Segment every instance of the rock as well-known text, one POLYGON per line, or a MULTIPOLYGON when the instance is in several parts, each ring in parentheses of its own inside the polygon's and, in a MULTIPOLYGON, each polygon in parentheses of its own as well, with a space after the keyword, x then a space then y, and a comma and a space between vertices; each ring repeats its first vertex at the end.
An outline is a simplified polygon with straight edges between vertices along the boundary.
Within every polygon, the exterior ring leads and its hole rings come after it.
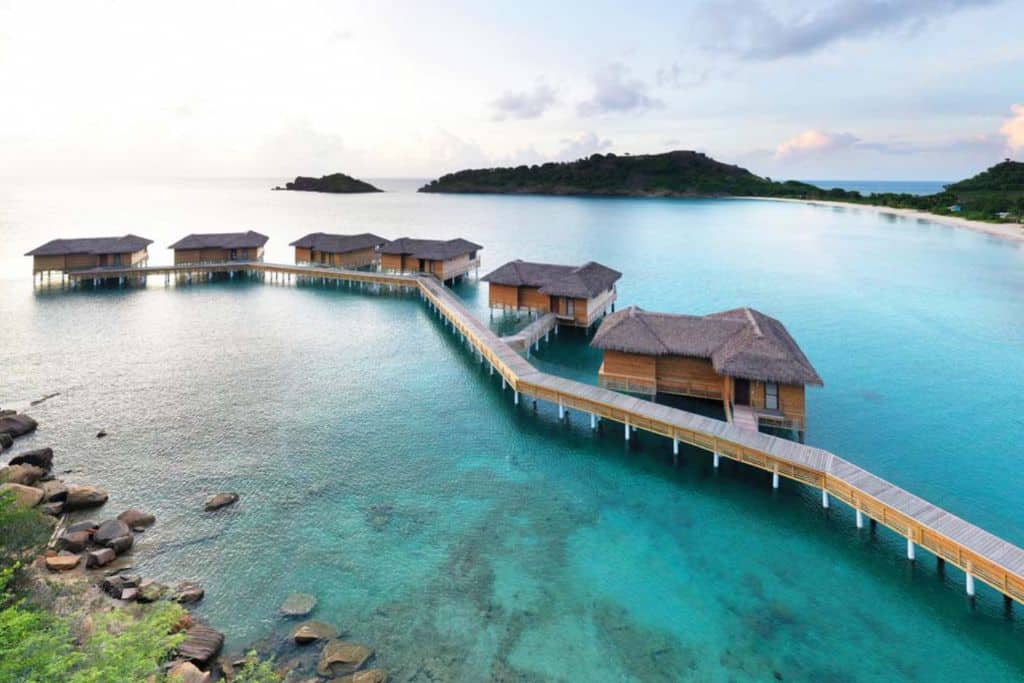
POLYGON ((103 438, 107 436, 107 432, 103 429, 102 429, 96 434, 96 438, 103 438))
POLYGON ((67 571, 73 569, 78 566, 81 558, 76 554, 67 554, 65 555, 56 555, 45 558, 45 563, 48 569, 52 571, 67 571))
POLYGON ((43 492, 43 502, 59 502, 63 503, 67 498, 68 492, 68 488, 61 480, 50 480, 41 483, 40 487, 43 492))
POLYGON ((61 516, 64 511, 64 503, 56 500, 55 502, 45 503, 38 508, 44 514, 56 517, 61 516))
POLYGON ((209 683, 212 679, 212 675, 208 672, 204 672, 199 669, 192 663, 188 661, 177 662, 168 672, 167 677, 168 683, 209 683))
POLYGON ((138 575, 124 573, 120 573, 104 578, 100 585, 103 591, 112 597, 119 599, 131 600, 137 595, 137 590, 141 580, 138 575))
POLYGON ((9 414, 0 417, 0 433, 9 433, 13 439, 35 431, 38 425, 36 421, 27 415, 21 414, 9 414))
POLYGON ((84 551, 88 546, 93 536, 88 531, 68 531, 59 536, 56 544, 58 549, 65 550, 76 553, 84 551))
POLYGON ((110 548, 103 548, 90 551, 86 554, 86 568, 90 569, 102 567, 113 561, 116 557, 116 552, 110 548))
POLYGON ((95 532, 92 539, 95 544, 114 549, 117 554, 121 554, 129 549, 133 543, 133 534, 123 521, 116 519, 104 521, 95 532))
POLYGON ((65 533, 69 533, 79 531, 87 531, 91 535, 97 530, 99 525, 94 521, 90 520, 86 520, 71 525, 67 528, 65 533))
POLYGON ((339 634, 338 630, 334 627, 324 622, 311 620, 300 624, 292 631, 292 638, 297 644, 302 645, 308 644, 320 640, 327 640, 336 639, 339 634))
POLYGON ((305 616, 311 613, 317 604, 317 600, 315 596, 303 593, 293 593, 287 597, 280 607, 280 612, 287 617, 300 617, 305 616))
POLYGON ((201 585, 197 583, 189 581, 184 581, 177 586, 171 598, 180 604, 191 604, 199 601, 205 596, 205 591, 201 585))
POLYGON ((207 500, 204 510, 207 511, 214 511, 235 503, 239 500, 239 495, 236 493, 218 493, 207 500))
POLYGON ((358 671, 373 654, 373 650, 365 645, 350 643, 336 639, 328 641, 321 654, 317 669, 318 675, 326 677, 337 676, 358 671))
POLYGON ((0 432, 0 451, 11 448, 13 446, 14 440, 12 435, 6 432, 0 432))
POLYGON ((141 603, 150 603, 155 602, 164 598, 170 590, 169 586, 152 580, 146 580, 141 583, 138 588, 138 593, 137 600, 141 603))
POLYGON ((29 486, 33 485, 46 475, 47 471, 42 468, 27 464, 18 464, 0 468, 0 481, 29 486))
POLYGON ((97 487, 91 486, 81 486, 73 485, 68 487, 68 491, 65 503, 67 511, 74 511, 103 505, 108 499, 108 495, 106 491, 97 487))
POLYGON ((386 683, 388 679, 386 670, 379 668, 373 668, 362 671, 358 671, 354 673, 340 678, 333 679, 328 683, 386 683))
POLYGON ((10 465, 25 464, 36 466, 48 471, 52 468, 53 454, 53 449, 48 447, 24 452, 12 458, 9 463, 10 465))
POLYGON ((154 524, 156 520, 154 515, 131 508, 118 515, 117 519, 122 521, 126 524, 134 531, 139 531, 154 524))
POLYGON ((23 507, 32 507, 38 504, 42 501, 43 493, 41 489, 23 485, 11 483, 2 483, 0 486, 0 492, 9 492, 13 493, 16 504, 23 507))
POLYGON ((217 654, 223 645, 224 635, 204 625, 196 625, 186 631, 186 638, 178 648, 178 656, 199 665, 207 665, 217 654))

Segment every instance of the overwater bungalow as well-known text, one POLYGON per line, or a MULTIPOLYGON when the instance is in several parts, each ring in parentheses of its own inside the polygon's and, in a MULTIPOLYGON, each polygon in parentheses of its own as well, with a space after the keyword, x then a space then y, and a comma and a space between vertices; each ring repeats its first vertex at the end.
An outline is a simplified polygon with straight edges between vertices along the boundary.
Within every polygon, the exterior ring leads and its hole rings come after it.
POLYGON ((108 267, 144 266, 148 261, 148 247, 153 241, 131 234, 118 237, 59 239, 52 240, 34 249, 25 255, 33 257, 33 274, 56 272, 64 273, 71 271, 108 267))
POLYGON ((480 264, 479 251, 482 246, 461 238, 449 240, 440 240, 418 239, 404 237, 387 243, 380 248, 382 270, 387 272, 408 273, 431 273, 444 283, 473 271, 478 270, 480 264))
POLYGON ((722 401, 728 418, 738 425, 756 429, 763 426, 795 431, 802 437, 806 428, 805 385, 823 386, 822 380, 792 337, 778 320, 750 308, 741 308, 700 316, 648 312, 636 307, 629 307, 605 318, 590 344, 604 351, 603 362, 599 370, 599 383, 606 388, 645 395, 670 394, 722 401))
POLYGON ((264 247, 269 237, 250 230, 246 232, 191 234, 168 247, 174 250, 174 264, 218 263, 234 261, 263 261, 264 247))
POLYGON ((561 325, 588 327, 613 308, 617 295, 615 283, 621 278, 621 273, 599 263, 592 261, 580 266, 539 263, 516 260, 507 263, 482 278, 489 283, 489 305, 491 309, 524 310, 541 314, 554 313, 561 325))
POLYGON ((315 265, 358 268, 372 265, 380 261, 379 249, 387 240, 371 233, 352 235, 329 234, 318 232, 309 234, 291 243, 295 250, 295 264, 300 265, 315 265))

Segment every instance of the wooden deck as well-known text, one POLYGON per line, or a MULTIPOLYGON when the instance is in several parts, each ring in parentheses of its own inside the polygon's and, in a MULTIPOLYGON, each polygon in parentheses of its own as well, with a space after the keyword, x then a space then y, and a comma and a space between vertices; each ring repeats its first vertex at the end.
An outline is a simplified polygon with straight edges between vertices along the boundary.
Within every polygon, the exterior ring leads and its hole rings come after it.
POLYGON ((749 406, 741 405, 734 405, 732 412, 732 418, 730 421, 737 427, 754 431, 759 431, 758 422, 753 409, 749 406))
POLYGON ((83 270, 70 274, 74 278, 113 278, 193 272, 227 272, 231 268, 278 278, 301 278, 307 281, 337 281, 393 286, 416 291, 455 333, 459 334, 513 393, 516 405, 522 396, 548 401, 563 409, 583 411, 598 419, 623 424, 624 439, 629 439, 634 428, 670 438, 675 448, 684 443, 733 460, 821 490, 824 507, 833 496, 857 510, 858 525, 865 516, 905 537, 909 544, 921 546, 967 573, 966 591, 973 596, 975 579, 981 580, 1014 601, 1024 603, 1024 550, 829 452, 753 430, 594 386, 540 372, 482 322, 436 278, 424 275, 402 275, 318 267, 257 263, 235 263, 181 266, 150 266, 142 268, 100 269, 102 274, 83 270))
POLYGON ((535 320, 513 335, 502 337, 501 340, 517 351, 525 351, 529 356, 530 347, 539 346, 539 342, 542 338, 546 340, 551 331, 555 330, 557 335, 558 317, 552 313, 546 313, 535 320))

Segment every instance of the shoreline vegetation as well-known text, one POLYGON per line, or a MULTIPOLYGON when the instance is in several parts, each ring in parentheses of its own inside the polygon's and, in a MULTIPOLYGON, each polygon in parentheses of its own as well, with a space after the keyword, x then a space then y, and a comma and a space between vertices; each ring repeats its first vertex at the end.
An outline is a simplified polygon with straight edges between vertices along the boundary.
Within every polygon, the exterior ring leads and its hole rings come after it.
MULTIPOLYGON (((225 635, 198 622, 189 610, 206 596, 203 587, 192 581, 182 581, 175 587, 142 577, 133 570, 131 550, 136 536, 158 522, 154 515, 132 508, 101 522, 73 514, 102 509, 110 496, 96 486, 66 484, 54 474, 54 449, 47 447, 20 451, 0 468, 0 680, 25 683, 117 681, 146 681, 150 683, 208 683, 216 679, 239 683, 280 683, 287 680, 322 680, 318 676, 342 683, 384 683, 388 678, 385 669, 363 667, 375 657, 372 647, 340 639, 341 630, 323 621, 308 619, 317 605, 315 596, 295 592, 282 603, 277 617, 283 621, 271 636, 248 648, 244 654, 221 655, 225 635)), ((37 421, 15 410, 0 410, 0 451, 13 451, 17 440, 36 431, 37 421)), ((196 508, 196 514, 216 514, 240 501, 237 493, 218 493, 196 508)), ((108 436, 102 429, 95 438, 108 436)))
POLYGON ((791 180, 782 182, 759 176, 739 166, 722 163, 702 153, 691 151, 674 151, 661 154, 631 156, 599 153, 578 161, 527 166, 463 170, 443 176, 418 189, 425 193, 517 194, 567 196, 673 198, 736 198, 780 199, 814 202, 841 202, 857 206, 878 207, 960 219, 968 223, 949 223, 969 227, 970 222, 1015 225, 1024 220, 1024 163, 1005 160, 971 178, 946 186, 943 191, 929 195, 886 193, 864 195, 857 191, 838 188, 826 189, 807 183, 791 180))
POLYGON ((288 182, 283 186, 277 186, 271 189, 277 191, 299 191, 344 194, 373 193, 383 192, 384 191, 366 182, 341 173, 335 173, 318 178, 297 176, 294 181, 288 182))

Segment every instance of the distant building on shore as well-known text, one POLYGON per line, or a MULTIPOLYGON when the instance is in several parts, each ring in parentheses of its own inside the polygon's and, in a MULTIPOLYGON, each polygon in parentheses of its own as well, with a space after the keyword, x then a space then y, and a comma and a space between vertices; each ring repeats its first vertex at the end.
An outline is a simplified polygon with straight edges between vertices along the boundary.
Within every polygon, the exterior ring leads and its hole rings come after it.
POLYGON ((588 328, 598 319, 613 309, 617 297, 616 284, 622 273, 596 262, 589 262, 581 266, 549 264, 516 260, 506 263, 481 279, 489 283, 489 307, 505 310, 525 310, 541 314, 554 313, 561 324, 588 328))
POLYGON ((683 315, 648 312, 636 307, 629 307, 605 318, 590 344, 604 351, 604 359, 599 371, 599 383, 609 389, 653 396, 660 393, 722 401, 729 421, 754 429, 765 426, 796 431, 802 436, 806 428, 805 385, 823 386, 823 382, 795 341, 779 321, 750 308, 740 308, 704 316, 683 315))
POLYGON ((387 243, 386 239, 370 233, 351 235, 330 234, 318 232, 309 234, 291 243, 295 250, 295 264, 300 265, 317 265, 356 268, 372 265, 380 261, 379 247, 387 243))
POLYGON ((118 237, 55 239, 25 254, 33 257, 33 274, 52 272, 65 272, 106 267, 144 266, 148 261, 148 247, 153 241, 131 234, 118 237))
POLYGON ((477 270, 480 264, 479 251, 482 246, 461 238, 442 240, 418 239, 404 237, 387 243, 380 248, 382 270, 387 272, 406 273, 431 273, 444 283, 477 270))
POLYGON ((264 247, 269 237, 253 231, 249 232, 190 234, 169 247, 174 251, 174 265, 204 263, 216 263, 236 261, 263 261, 264 247))

